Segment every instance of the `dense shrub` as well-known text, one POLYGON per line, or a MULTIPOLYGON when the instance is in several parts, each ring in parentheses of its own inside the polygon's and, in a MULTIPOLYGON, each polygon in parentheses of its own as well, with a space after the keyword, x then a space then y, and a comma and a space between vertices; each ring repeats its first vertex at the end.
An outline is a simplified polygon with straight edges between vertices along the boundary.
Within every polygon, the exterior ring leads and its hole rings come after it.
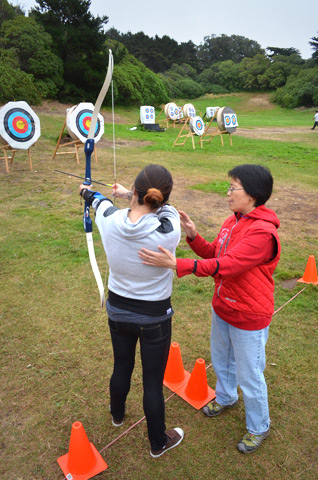
POLYGON ((147 68, 140 62, 130 55, 126 55, 120 64, 114 68, 114 73, 113 75, 115 87, 114 92, 115 102, 122 105, 140 104, 156 106, 169 101, 168 93, 162 81, 159 76, 147 68))
POLYGON ((26 73, 20 69, 17 61, 7 52, 0 52, 0 102, 5 103, 9 101, 16 101, 23 100, 34 105, 41 103, 41 98, 39 94, 32 75, 26 73))
POLYGON ((63 84, 63 67, 61 59, 51 51, 52 41, 51 36, 47 33, 41 25, 37 24, 33 18, 26 17, 22 15, 17 15, 14 19, 3 22, 1 27, 0 48, 11 53, 16 57, 19 68, 28 74, 32 75, 38 90, 38 94, 43 98, 56 98, 59 90, 63 84))
POLYGON ((318 105, 318 67, 314 68, 311 68, 307 70, 303 70, 296 76, 289 77, 285 86, 277 89, 273 97, 274 101, 280 105, 287 108, 294 108, 302 106, 309 107, 316 105, 318 105))

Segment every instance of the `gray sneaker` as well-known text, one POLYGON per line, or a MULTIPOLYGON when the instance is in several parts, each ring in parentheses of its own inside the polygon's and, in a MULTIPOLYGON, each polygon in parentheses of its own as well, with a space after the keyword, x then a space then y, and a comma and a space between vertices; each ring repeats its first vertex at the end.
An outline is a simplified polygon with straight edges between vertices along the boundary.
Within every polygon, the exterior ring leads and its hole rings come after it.
POLYGON ((224 410, 236 407, 238 404, 238 400, 232 404, 223 406, 219 405, 216 401, 217 400, 213 400, 213 401, 208 403, 207 405, 203 407, 203 412, 206 416, 210 417, 214 417, 222 413, 224 410))
POLYGON ((247 453, 251 453, 258 449, 266 438, 270 435, 270 430, 269 428, 266 432, 260 435, 254 435, 248 432, 245 434, 237 445, 237 449, 242 453, 246 454, 247 453))
POLYGON ((182 429, 180 428, 175 428, 172 430, 168 430, 165 432, 167 437, 167 440, 166 444, 161 450, 157 451, 150 450, 150 454, 153 458, 157 458, 159 457, 171 449, 179 445, 183 439, 184 437, 184 433, 182 429))

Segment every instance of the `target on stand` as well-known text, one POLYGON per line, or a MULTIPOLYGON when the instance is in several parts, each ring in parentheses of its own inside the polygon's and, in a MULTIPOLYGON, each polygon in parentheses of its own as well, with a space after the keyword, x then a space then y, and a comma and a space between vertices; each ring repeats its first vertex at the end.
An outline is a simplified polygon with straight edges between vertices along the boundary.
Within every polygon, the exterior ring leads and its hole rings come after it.
MULTIPOLYGON (((91 122, 94 106, 92 103, 80 103, 67 111, 66 124, 69 135, 74 139, 79 139, 83 143, 85 143, 87 139, 91 122)), ((101 114, 98 114, 94 136, 94 140, 96 144, 102 136, 104 132, 104 120, 101 114)))
POLYGON ((215 116, 217 112, 220 107, 206 107, 206 118, 209 120, 215 116))
POLYGON ((140 120, 141 124, 154 124, 155 122, 155 111, 154 107, 150 106, 143 106, 141 107, 140 108, 140 120))
POLYGON ((217 115, 217 123, 220 130, 224 132, 225 131, 228 133, 234 133, 238 125, 237 118, 237 117, 233 109, 229 107, 223 107, 218 110, 217 115))
POLYGON ((179 119, 179 109, 175 103, 171 102, 165 105, 165 114, 167 118, 171 120, 175 120, 179 119))
POLYGON ((40 121, 38 117, 28 104, 22 100, 17 102, 9 102, 0 109, 0 139, 1 143, 7 144, 14 149, 28 149, 37 141, 40 136, 40 121))
POLYGON ((202 135, 203 135, 205 127, 204 123, 201 117, 197 116, 190 118, 190 130, 197 135, 201 136, 202 135))
POLYGON ((188 117, 194 117, 196 116, 196 112, 195 107, 191 104, 185 104, 183 107, 183 111, 185 116, 188 117))

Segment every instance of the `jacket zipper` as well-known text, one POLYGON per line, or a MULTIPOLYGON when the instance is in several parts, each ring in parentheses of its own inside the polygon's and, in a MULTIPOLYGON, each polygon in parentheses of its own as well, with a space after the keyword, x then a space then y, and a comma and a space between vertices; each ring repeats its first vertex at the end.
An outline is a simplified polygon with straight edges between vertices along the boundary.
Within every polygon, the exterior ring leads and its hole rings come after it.
MULTIPOLYGON (((229 242, 231 238, 232 232, 235 226, 237 225, 238 221, 236 218, 236 222, 233 226, 231 230, 224 248, 224 254, 222 255, 225 255, 227 247, 228 247, 229 242)), ((219 298, 220 288, 221 290, 223 280, 221 278, 221 281, 217 291, 217 295, 219 298)), ((219 253, 218 257, 219 259, 223 246, 223 245, 227 237, 225 235, 224 241, 222 243, 219 253)))

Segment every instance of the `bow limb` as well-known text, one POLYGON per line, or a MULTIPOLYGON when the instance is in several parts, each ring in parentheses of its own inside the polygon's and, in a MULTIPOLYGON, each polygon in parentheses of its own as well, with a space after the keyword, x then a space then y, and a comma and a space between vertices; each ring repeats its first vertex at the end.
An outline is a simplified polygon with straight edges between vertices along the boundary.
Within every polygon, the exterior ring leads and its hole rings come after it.
MULTIPOLYGON (((94 149, 94 137, 98 115, 102 104, 111 82, 113 70, 113 58, 111 50, 109 50, 109 59, 108 68, 105 80, 102 87, 95 104, 88 135, 85 145, 84 150, 86 158, 86 162, 85 181, 82 183, 86 185, 91 185, 91 156, 94 149)), ((90 205, 86 200, 85 202, 83 219, 84 229, 86 233, 89 256, 94 275, 99 289, 101 306, 103 306, 105 298, 103 282, 98 267, 95 255, 92 234, 92 221, 90 217, 90 205)))

